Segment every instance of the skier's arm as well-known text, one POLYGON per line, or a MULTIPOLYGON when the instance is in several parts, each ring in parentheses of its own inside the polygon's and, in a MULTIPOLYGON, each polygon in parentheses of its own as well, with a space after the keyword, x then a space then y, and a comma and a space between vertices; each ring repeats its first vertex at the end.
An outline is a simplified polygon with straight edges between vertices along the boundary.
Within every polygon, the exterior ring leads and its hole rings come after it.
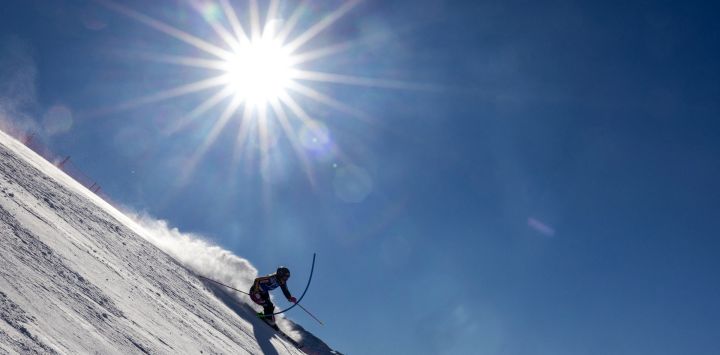
POLYGON ((286 299, 291 300, 291 301, 295 299, 290 293, 287 287, 286 283, 281 283, 281 286, 280 284, 283 293, 286 298, 286 299))

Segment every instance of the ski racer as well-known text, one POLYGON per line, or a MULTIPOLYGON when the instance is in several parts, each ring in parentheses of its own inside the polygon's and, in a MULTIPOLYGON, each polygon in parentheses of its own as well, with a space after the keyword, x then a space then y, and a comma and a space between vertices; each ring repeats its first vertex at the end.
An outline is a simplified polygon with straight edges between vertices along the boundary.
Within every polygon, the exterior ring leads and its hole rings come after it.
POLYGON ((277 268, 275 273, 270 275, 256 278, 249 292, 251 300, 262 307, 265 319, 271 326, 275 326, 275 321, 273 313, 275 308, 269 297, 269 291, 273 290, 279 286, 289 302, 296 303, 297 299, 291 295, 287 287, 287 281, 290 277, 290 273, 289 269, 283 266, 277 268))

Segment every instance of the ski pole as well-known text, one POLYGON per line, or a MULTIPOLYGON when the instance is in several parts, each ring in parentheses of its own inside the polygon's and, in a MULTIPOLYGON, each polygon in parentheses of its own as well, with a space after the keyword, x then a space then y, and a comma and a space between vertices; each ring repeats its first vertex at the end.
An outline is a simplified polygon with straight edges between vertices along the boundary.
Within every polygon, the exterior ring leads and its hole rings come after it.
POLYGON ((301 305, 299 304, 295 304, 298 306, 309 315, 317 321, 322 325, 324 325, 324 323, 317 318, 301 305))
POLYGON ((248 295, 250 294, 246 292, 233 287, 229 286, 225 284, 214 280, 200 275, 196 275, 199 277, 204 279, 215 283, 226 287, 236 291, 248 295))

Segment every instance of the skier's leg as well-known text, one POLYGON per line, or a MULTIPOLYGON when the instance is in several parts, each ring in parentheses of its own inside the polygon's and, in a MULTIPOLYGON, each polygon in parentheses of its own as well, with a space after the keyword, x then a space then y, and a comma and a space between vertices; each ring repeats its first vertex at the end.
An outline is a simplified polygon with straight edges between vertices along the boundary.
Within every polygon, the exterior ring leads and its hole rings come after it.
POLYGON ((275 307, 274 306, 271 302, 268 302, 267 304, 263 306, 265 315, 272 315, 274 312, 275 307))
POLYGON ((270 315, 275 312, 274 311, 275 308, 273 303, 272 303, 268 297, 262 305, 264 310, 264 314, 269 315, 270 315))
POLYGON ((264 313, 266 317, 265 318, 269 323, 273 324, 275 323, 274 314, 273 316, 274 310, 275 308, 273 303, 271 302, 269 298, 269 294, 265 294, 264 301, 263 305, 262 303, 263 309, 263 313, 264 313))

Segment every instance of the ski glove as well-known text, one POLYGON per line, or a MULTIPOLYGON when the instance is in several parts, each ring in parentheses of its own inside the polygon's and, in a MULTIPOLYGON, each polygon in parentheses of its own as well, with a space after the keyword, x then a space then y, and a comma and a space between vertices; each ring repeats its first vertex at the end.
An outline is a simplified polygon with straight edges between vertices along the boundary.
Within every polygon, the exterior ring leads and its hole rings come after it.
POLYGON ((297 303, 297 299, 296 298, 291 296, 292 297, 288 298, 288 301, 292 303, 297 303))

